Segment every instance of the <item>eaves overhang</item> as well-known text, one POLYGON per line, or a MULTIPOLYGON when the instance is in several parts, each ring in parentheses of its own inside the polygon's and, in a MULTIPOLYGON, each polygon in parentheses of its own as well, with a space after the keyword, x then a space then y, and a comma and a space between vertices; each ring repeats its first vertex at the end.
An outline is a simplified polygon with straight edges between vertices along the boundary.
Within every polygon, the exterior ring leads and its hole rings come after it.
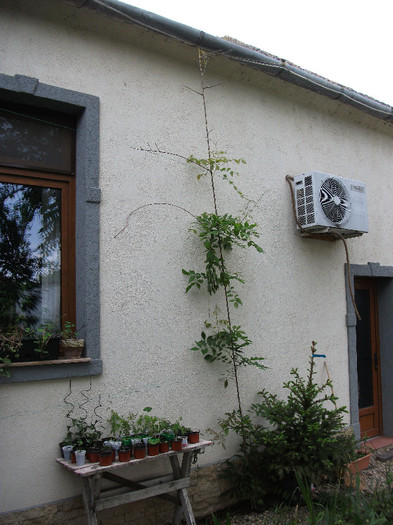
POLYGON ((220 38, 169 19, 116 0, 61 0, 80 8, 87 8, 103 14, 166 36, 197 47, 207 51, 219 53, 231 59, 295 85, 351 106, 384 121, 393 122, 393 108, 389 105, 376 100, 304 69, 290 62, 247 45, 243 45, 226 38, 220 38))

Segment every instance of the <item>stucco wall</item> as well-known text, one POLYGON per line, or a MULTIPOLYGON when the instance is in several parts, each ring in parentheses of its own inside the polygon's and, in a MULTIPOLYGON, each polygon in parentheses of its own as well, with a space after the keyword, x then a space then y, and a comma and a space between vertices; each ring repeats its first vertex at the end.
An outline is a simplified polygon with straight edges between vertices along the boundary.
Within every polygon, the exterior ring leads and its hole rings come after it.
MULTIPOLYGON (((203 256, 195 239, 187 231, 191 223, 189 214, 169 206, 150 206, 136 212, 129 218, 127 229, 117 237, 131 211, 148 203, 163 202, 181 206, 194 214, 213 211, 209 180, 195 178, 198 171, 174 157, 140 152, 138 148, 158 144, 161 149, 183 155, 206 156, 203 110, 200 96, 196 49, 79 8, 47 1, 4 0, 0 9, 0 69, 6 75, 21 74, 37 78, 44 83, 100 97, 101 116, 100 145, 101 231, 100 235, 101 351, 104 367, 103 375, 93 378, 89 395, 93 405, 99 402, 122 413, 137 412, 149 404, 156 414, 174 419, 182 415, 184 421, 203 430, 216 425, 217 419, 236 405, 233 384, 225 390, 220 380, 220 365, 209 365, 188 349, 199 336, 204 321, 218 300, 223 310, 222 297, 212 298, 192 292, 184 294, 186 284, 181 268, 202 268, 203 256)), ((247 284, 239 290, 245 305, 233 314, 236 323, 240 323, 254 342, 252 354, 265 356, 269 371, 259 372, 242 369, 240 377, 244 406, 257 399, 256 392, 262 388, 278 391, 293 366, 306 370, 311 340, 317 340, 320 352, 325 352, 335 391, 342 404, 349 405, 344 252, 341 244, 299 238, 296 233, 285 176, 317 170, 367 182, 370 233, 348 241, 351 263, 364 265, 369 261, 392 265, 393 240, 388 227, 392 221, 392 126, 332 101, 216 56, 208 65, 206 82, 220 85, 208 91, 209 125, 214 148, 247 160, 236 183, 244 193, 258 200, 252 215, 260 227, 263 253, 234 251, 229 260, 235 269, 242 271, 247 284)), ((69 380, 2 385, 0 414, 2 471, 13 475, 1 476, 1 512, 17 509, 70 497, 80 491, 71 476, 55 463, 59 443, 65 434, 67 407, 62 400, 69 391, 69 380)), ((239 212, 246 204, 221 181, 217 185, 219 212, 239 212)), ((218 461, 235 450, 232 443, 226 451, 216 445, 201 458, 201 464, 218 461)), ((80 391, 90 387, 89 377, 72 381, 73 398, 78 406, 80 391)), ((319 377, 325 378, 322 359, 318 364, 319 377)))

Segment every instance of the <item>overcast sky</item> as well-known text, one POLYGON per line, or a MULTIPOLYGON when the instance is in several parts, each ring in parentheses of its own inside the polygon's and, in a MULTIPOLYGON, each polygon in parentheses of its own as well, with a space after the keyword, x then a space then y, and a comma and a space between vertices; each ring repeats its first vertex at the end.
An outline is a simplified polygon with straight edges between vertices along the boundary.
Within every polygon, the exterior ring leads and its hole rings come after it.
POLYGON ((188 25, 216 36, 228 35, 292 62, 299 66, 393 106, 392 29, 393 13, 393 0, 268 0, 197 0, 192 2, 185 0, 121 0, 130 4, 188 25))

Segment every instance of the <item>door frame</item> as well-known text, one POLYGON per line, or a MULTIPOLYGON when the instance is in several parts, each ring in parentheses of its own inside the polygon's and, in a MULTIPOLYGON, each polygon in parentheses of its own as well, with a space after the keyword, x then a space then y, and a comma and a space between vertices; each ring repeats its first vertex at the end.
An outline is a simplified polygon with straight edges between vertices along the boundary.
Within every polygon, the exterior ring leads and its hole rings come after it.
MULTIPOLYGON (((355 277, 366 277, 375 279, 377 294, 379 321, 380 362, 381 380, 381 407, 384 435, 393 437, 393 383, 391 379, 393 372, 393 353, 391 349, 393 334, 392 314, 393 310, 393 266, 382 266, 378 263, 369 263, 365 265, 349 265, 349 270, 351 285, 353 291, 355 277)), ((350 423, 358 440, 360 437, 360 429, 358 405, 358 384, 356 338, 356 329, 357 319, 351 297, 351 290, 346 279, 347 314, 346 318, 348 341, 349 401, 349 407, 350 423)), ((347 274, 347 268, 345 264, 345 274, 347 274)))
POLYGON ((365 290, 369 291, 370 302, 369 306, 370 320, 369 318, 370 341, 372 354, 370 357, 373 362, 371 365, 372 369, 372 386, 373 404, 369 407, 359 408, 359 419, 361 434, 361 438, 366 437, 371 438, 383 434, 382 403, 381 381, 380 358, 379 335, 378 302, 376 280, 368 277, 355 277, 355 298, 357 290, 365 290), (361 426, 361 418, 369 415, 373 414, 375 425, 373 429, 362 431, 361 426))

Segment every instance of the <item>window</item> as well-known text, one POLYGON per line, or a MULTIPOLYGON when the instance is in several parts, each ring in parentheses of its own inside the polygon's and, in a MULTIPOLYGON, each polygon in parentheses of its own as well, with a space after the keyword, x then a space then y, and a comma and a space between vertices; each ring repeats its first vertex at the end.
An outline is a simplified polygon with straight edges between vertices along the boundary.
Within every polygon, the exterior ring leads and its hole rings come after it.
POLYGON ((99 162, 99 105, 96 97, 39 83, 37 79, 17 75, 13 77, 0 74, 0 329, 18 322, 35 327, 50 320, 60 328, 61 319, 66 319, 75 323, 86 343, 86 361, 72 364, 59 361, 54 365, 41 363, 41 366, 22 364, 12 369, 10 378, 0 378, 0 382, 28 381, 99 374, 103 371, 100 356, 99 321, 99 212, 100 192, 98 188, 99 162))
MULTIPOLYGON (((7 331, 20 325, 32 329, 48 324, 58 333, 65 318, 75 324, 75 186, 74 157, 75 127, 66 126, 59 115, 46 113, 38 117, 37 112, 21 106, 12 106, 0 103, 0 325, 0 329, 7 331), (7 165, 17 165, 24 169, 14 169, 7 165), (39 168, 43 171, 37 171, 30 168, 39 168)), ((21 356, 21 360, 29 361, 34 356, 27 357, 21 356)))

